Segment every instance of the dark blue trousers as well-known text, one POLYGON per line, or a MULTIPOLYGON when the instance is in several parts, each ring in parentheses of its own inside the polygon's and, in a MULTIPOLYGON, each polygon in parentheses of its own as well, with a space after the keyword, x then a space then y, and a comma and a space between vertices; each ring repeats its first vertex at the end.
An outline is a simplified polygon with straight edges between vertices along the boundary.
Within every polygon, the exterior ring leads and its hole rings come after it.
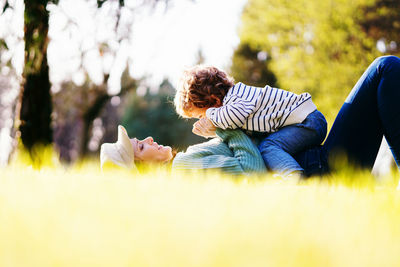
POLYGON ((371 170, 377 155, 383 135, 387 140, 397 165, 400 166, 400 58, 393 56, 384 56, 376 59, 367 69, 353 88, 339 112, 325 142, 322 146, 312 148, 296 155, 295 158, 304 169, 306 175, 314 175, 323 174, 335 167, 331 163, 337 158, 345 158, 348 162, 354 166, 371 170))

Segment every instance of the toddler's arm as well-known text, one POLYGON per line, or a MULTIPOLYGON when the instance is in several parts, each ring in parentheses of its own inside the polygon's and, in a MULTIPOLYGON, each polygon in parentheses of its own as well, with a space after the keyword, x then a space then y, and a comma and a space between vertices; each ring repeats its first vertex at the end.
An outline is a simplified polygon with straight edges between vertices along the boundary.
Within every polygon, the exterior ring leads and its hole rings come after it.
POLYGON ((232 96, 231 98, 226 100, 224 105, 220 107, 216 108, 208 108, 206 112, 206 117, 212 121, 215 126, 222 129, 230 129, 241 128, 245 123, 248 116, 254 112, 255 108, 255 104, 252 102, 243 99, 236 96, 232 96))
POLYGON ((216 128, 212 122, 207 118, 203 118, 194 123, 192 131, 194 134, 207 138, 216 136, 215 132, 216 130, 216 128))

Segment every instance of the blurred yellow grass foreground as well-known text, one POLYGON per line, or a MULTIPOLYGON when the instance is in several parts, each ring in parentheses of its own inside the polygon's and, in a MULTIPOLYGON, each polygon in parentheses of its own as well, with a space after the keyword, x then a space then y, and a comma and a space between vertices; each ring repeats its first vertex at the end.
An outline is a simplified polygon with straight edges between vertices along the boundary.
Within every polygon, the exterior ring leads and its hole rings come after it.
POLYGON ((328 182, 312 181, 299 185, 265 177, 232 178, 208 173, 176 174, 161 170, 139 175, 117 170, 101 173, 96 166, 88 165, 82 168, 66 170, 62 168, 44 169, 36 171, 26 167, 13 166, 0 170, 0 266, 400 266, 400 194, 392 183, 380 184, 373 182, 367 174, 353 174, 353 179, 366 182, 349 183, 339 175, 328 182))

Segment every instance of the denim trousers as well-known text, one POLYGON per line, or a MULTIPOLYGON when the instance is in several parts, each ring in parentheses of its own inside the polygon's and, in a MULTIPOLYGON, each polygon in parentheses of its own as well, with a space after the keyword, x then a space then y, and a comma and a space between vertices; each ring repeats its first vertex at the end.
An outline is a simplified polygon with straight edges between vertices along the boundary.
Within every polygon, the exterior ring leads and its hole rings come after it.
POLYGON ((281 128, 277 131, 269 134, 262 140, 258 146, 259 150, 267 168, 273 172, 285 176, 295 173, 304 174, 304 170, 294 158, 293 155, 299 152, 320 144, 325 138, 327 131, 327 123, 322 113, 317 110, 315 110, 307 116, 303 122, 286 126, 281 128))
POLYGON ((303 168, 307 175, 319 175, 335 169, 335 166, 331 163, 341 159, 354 166, 360 168, 372 170, 381 142, 383 136, 385 136, 396 162, 397 166, 400 166, 400 58, 393 56, 384 56, 376 59, 367 69, 360 78, 345 101, 338 114, 327 138, 323 145, 311 148, 295 155, 296 159, 303 168))

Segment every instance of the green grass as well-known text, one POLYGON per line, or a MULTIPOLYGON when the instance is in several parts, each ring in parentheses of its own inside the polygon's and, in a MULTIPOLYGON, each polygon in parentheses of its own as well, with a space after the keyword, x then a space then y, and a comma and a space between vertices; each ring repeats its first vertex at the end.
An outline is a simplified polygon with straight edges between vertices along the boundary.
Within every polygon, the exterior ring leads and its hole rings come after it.
POLYGON ((176 174, 161 170, 138 175, 119 170, 113 170, 101 173, 95 164, 66 170, 60 167, 36 170, 20 165, 14 165, 0 171, 0 266, 337 266, 400 266, 400 192, 395 190, 396 174, 389 176, 384 183, 375 182, 369 175, 361 172, 349 172, 338 174, 322 182, 315 180, 300 184, 282 181, 269 176, 261 177, 234 178, 215 173, 176 174))

